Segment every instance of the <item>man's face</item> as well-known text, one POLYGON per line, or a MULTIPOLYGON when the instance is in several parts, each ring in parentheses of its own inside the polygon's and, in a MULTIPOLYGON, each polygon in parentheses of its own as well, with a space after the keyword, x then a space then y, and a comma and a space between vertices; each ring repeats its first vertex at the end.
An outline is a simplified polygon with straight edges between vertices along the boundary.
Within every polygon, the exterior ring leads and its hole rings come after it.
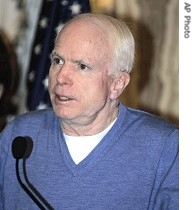
POLYGON ((95 26, 83 24, 78 22, 70 25, 62 31, 55 46, 52 57, 52 63, 49 74, 49 90, 54 112, 61 118, 69 122, 84 124, 88 124, 94 120, 98 115, 102 116, 106 116, 106 112, 110 112, 110 102, 111 84, 113 83, 113 79, 108 74, 108 63, 110 66, 110 61, 111 49, 105 37, 95 26))

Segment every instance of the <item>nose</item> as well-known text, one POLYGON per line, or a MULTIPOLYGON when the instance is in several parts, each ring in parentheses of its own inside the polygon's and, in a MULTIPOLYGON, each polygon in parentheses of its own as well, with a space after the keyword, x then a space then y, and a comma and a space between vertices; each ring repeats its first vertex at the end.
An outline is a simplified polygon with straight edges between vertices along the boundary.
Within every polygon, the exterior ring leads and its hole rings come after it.
POLYGON ((56 80, 59 85, 70 85, 70 87, 73 83, 72 78, 72 71, 70 70, 70 66, 69 66, 66 64, 64 64, 60 69, 57 74, 56 76, 56 80))

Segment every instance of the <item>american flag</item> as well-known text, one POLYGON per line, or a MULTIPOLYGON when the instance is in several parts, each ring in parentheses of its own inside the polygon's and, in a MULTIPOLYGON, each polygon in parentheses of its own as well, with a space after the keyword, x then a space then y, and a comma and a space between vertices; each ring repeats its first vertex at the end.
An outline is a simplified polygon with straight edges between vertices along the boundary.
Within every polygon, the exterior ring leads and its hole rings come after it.
POLYGON ((48 92, 48 73, 50 65, 50 55, 53 49, 54 45, 54 40, 56 36, 56 29, 60 24, 65 22, 70 19, 79 14, 82 13, 90 12, 90 7, 89 0, 44 0, 42 4, 42 8, 41 9, 37 26, 35 38, 33 43, 28 73, 27 78, 27 109, 30 110, 42 109, 51 106, 50 100, 48 92))

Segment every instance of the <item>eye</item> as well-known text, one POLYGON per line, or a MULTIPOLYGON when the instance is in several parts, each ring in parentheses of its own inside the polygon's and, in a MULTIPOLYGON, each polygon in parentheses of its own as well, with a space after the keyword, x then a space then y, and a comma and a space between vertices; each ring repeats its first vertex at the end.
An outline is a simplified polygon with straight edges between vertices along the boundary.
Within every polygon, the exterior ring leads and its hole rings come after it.
POLYGON ((87 70, 89 68, 84 64, 80 64, 80 69, 83 70, 87 70))
POLYGON ((51 57, 51 61, 52 65, 63 65, 64 64, 64 60, 57 55, 53 55, 52 53, 51 57))
POLYGON ((76 64, 77 68, 84 71, 90 70, 92 68, 90 66, 86 64, 82 61, 77 61, 76 64))

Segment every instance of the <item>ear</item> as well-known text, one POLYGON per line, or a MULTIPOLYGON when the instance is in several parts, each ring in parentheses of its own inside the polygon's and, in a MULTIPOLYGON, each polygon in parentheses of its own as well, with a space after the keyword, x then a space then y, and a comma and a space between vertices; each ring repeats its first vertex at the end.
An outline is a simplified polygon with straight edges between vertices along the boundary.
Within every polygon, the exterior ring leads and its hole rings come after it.
POLYGON ((119 97, 125 88, 129 83, 130 81, 130 75, 126 72, 120 72, 118 76, 113 79, 111 91, 110 95, 110 99, 114 100, 118 98, 119 98, 119 97))

